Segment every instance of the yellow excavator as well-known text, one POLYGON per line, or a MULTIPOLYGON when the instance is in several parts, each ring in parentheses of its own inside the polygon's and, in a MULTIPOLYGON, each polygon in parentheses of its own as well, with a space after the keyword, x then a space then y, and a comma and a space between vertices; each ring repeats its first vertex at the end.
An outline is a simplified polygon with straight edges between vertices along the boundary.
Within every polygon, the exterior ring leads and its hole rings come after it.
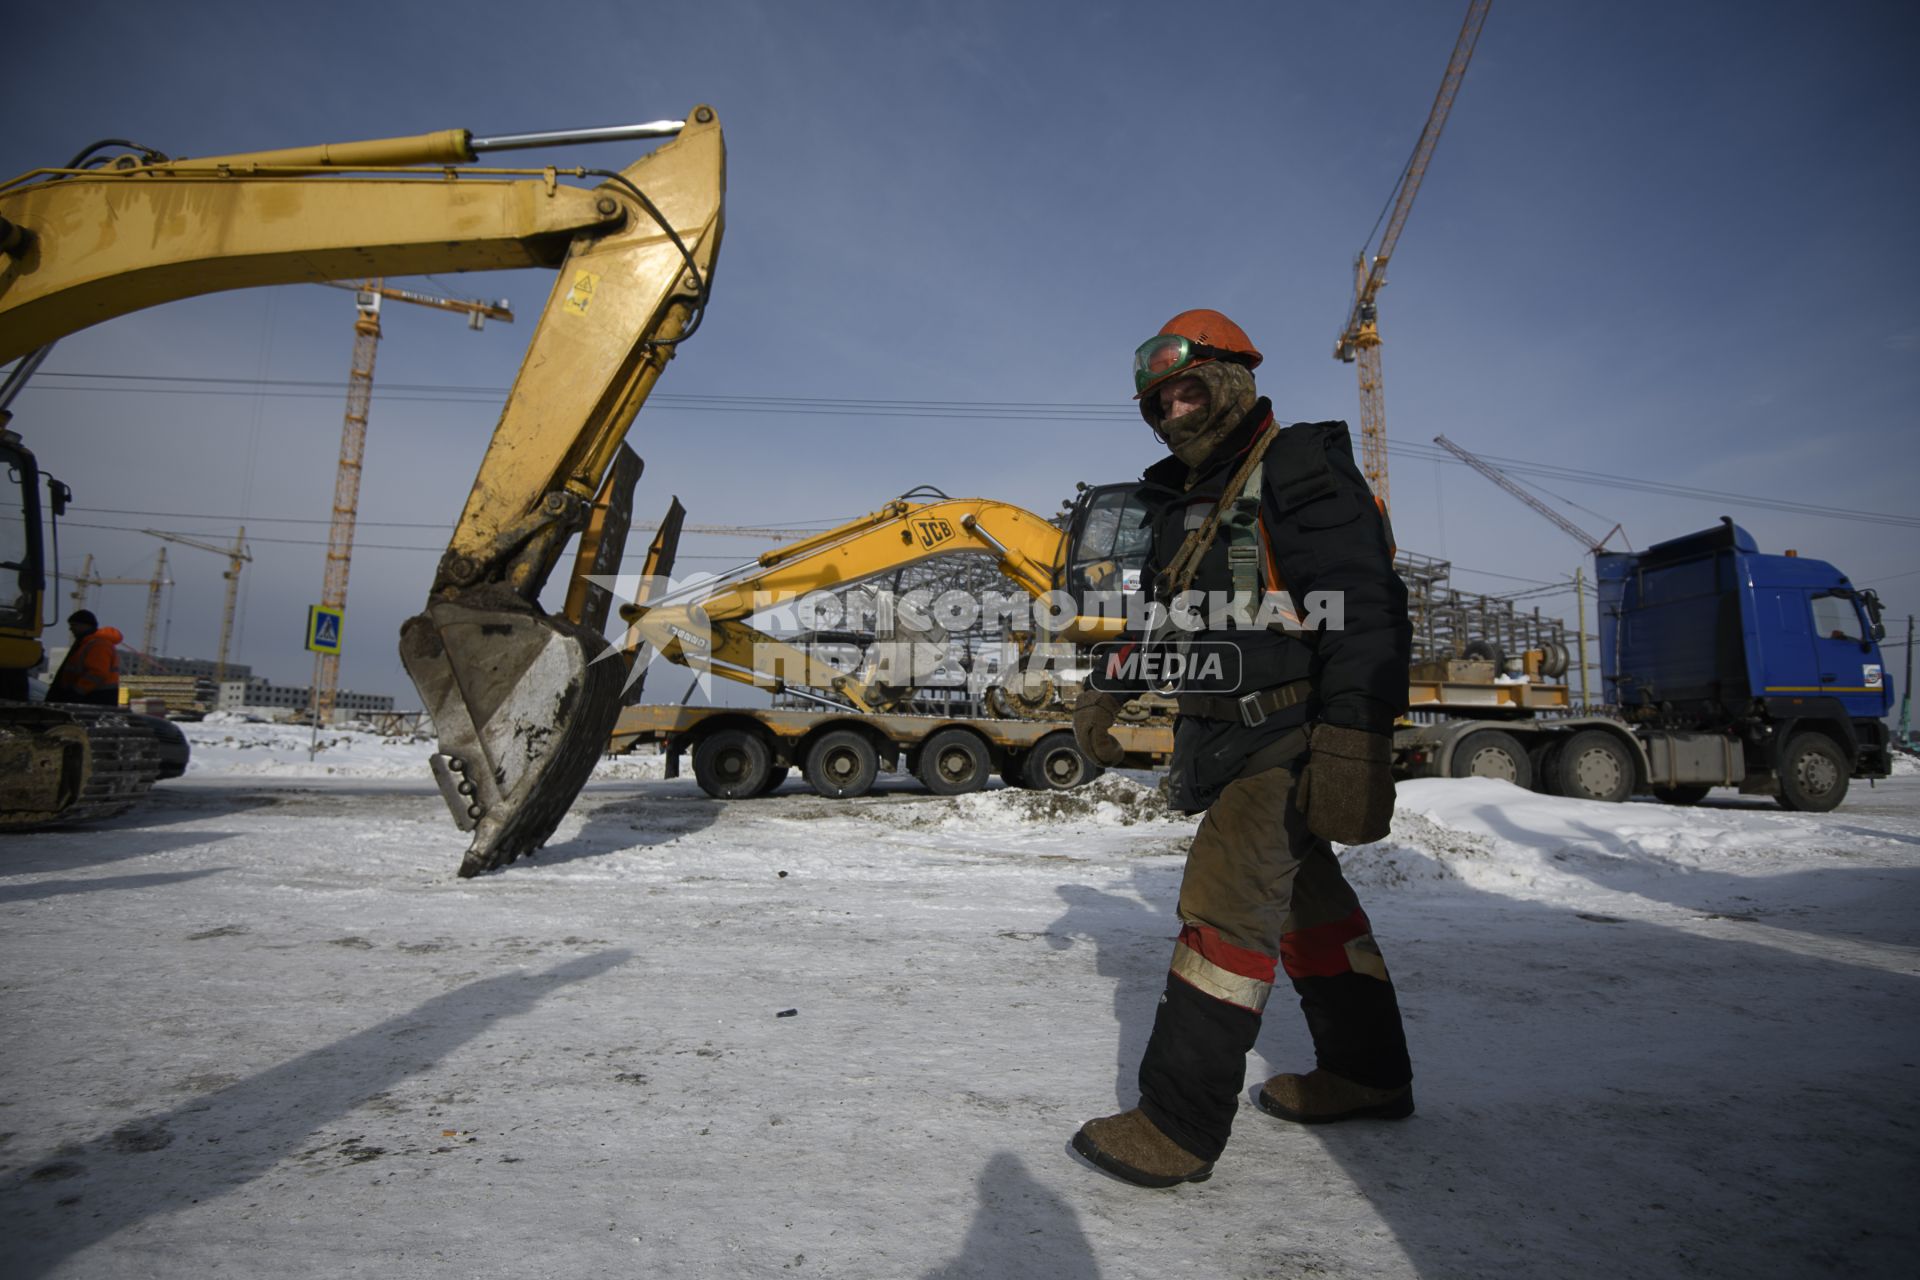
MULTIPOLYGON (((895 710, 912 689, 895 678, 900 666, 886 660, 846 672, 805 648, 753 625, 753 616, 822 593, 835 592, 938 557, 967 552, 989 555, 1008 582, 1051 604, 1049 625, 1026 632, 1027 641, 1078 646, 1118 637, 1125 627, 1125 598, 1138 591, 1150 537, 1136 482, 1081 488, 1062 527, 1018 506, 980 498, 955 499, 930 489, 908 494, 861 518, 763 554, 738 573, 625 607, 629 651, 645 642, 668 661, 776 691, 819 688, 858 712, 895 710)), ((1058 701, 1058 691, 1043 672, 1029 672, 1033 679, 1010 678, 997 689, 1010 713, 1034 712, 1058 701)))
MULTIPOLYGON (((894 710, 909 693, 890 661, 847 672, 783 637, 753 626, 753 615, 956 553, 990 555, 1003 577, 1034 598, 1057 602, 1050 626, 1025 633, 1047 643, 1082 646, 1118 636, 1125 623, 1124 598, 1138 591, 1148 538, 1136 483, 1082 488, 1064 528, 1009 503, 918 490, 838 527, 763 554, 741 571, 619 610, 629 623, 628 648, 645 642, 668 661, 762 687, 822 689, 856 711, 894 710)), ((1053 698, 1040 682, 1002 684, 1021 708, 1036 708, 1053 698)))
MULTIPOLYGON (((677 503, 648 556, 648 576, 626 587, 641 597, 619 611, 630 624, 623 650, 636 665, 652 652, 669 661, 809 702, 810 709, 628 705, 615 724, 611 746, 616 752, 650 741, 666 751, 668 777, 678 776, 680 755, 691 751, 696 781, 714 798, 741 799, 767 794, 797 766, 817 793, 836 798, 858 797, 875 783, 881 769, 902 764, 936 794, 952 795, 978 788, 996 771, 1010 783, 1036 789, 1067 790, 1097 775, 1101 767, 1081 755, 1063 719, 1091 644, 1120 636, 1139 588, 1151 533, 1137 482, 1082 488, 1060 524, 1006 503, 917 490, 839 527, 765 553, 739 571, 705 582, 669 583, 677 503), (934 558, 968 552, 990 556, 1005 579, 1045 606, 1032 612, 1033 627, 1014 630, 1019 652, 985 691, 986 717, 918 708, 918 678, 946 648, 913 625, 894 628, 850 671, 823 659, 804 636, 808 600, 820 592, 843 594, 934 558)), ((1134 765, 1152 768, 1171 751, 1170 699, 1150 695, 1134 701, 1116 733, 1134 765)), ((646 670, 641 667, 625 700, 636 704, 646 670)), ((910 591, 898 604, 919 608, 910 591)))
MULTIPOLYGON (((594 553, 575 562, 576 575, 615 572, 640 461, 622 440, 667 363, 701 323, 722 235, 725 155, 714 110, 698 105, 686 119, 570 132, 477 137, 469 131, 179 159, 120 140, 97 143, 60 168, 37 169, 0 185, 0 358, 21 382, 57 339, 90 325, 179 298, 251 286, 526 267, 557 269, 557 278, 420 613, 404 623, 399 649, 439 736, 433 767, 458 825, 473 834, 459 871, 465 877, 503 865, 543 843, 576 796, 608 739, 624 671, 595 627, 544 612, 537 601, 571 534, 594 526, 594 553), (622 170, 485 168, 475 162, 490 152, 640 138, 672 139, 622 170)), ((94 816, 138 798, 158 773, 158 759, 112 750, 111 738, 141 732, 127 717, 25 702, 25 674, 43 659, 39 641, 48 582, 39 529, 38 479, 22 437, 0 419, 0 450, 18 503, 0 550, 0 830, 94 816), (113 803, 88 801, 106 775, 116 775, 113 803)))

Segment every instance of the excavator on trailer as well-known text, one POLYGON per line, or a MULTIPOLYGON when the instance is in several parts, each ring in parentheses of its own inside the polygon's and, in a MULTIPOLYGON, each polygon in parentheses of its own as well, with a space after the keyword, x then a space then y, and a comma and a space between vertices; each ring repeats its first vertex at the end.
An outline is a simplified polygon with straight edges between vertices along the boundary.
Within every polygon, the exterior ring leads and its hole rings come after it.
MULTIPOLYGON (((556 269, 556 281, 420 612, 402 626, 400 654, 439 735, 433 770, 459 826, 473 835, 459 870, 466 877, 502 866, 543 843, 577 795, 609 736, 624 670, 596 629, 543 610, 537 601, 571 536, 606 511, 628 512, 641 465, 623 439, 663 370, 703 317, 723 229, 725 146, 715 111, 700 105, 685 119, 571 132, 478 137, 467 131, 181 159, 120 140, 97 143, 60 168, 37 169, 0 185, 0 357, 22 378, 63 335, 165 301, 243 287, 528 267, 556 269), (479 167, 488 152, 642 138, 671 139, 623 170, 479 167)), ((119 807, 138 799, 159 773, 158 752, 116 751, 112 734, 140 736, 140 728, 24 700, 26 672, 38 665, 46 573, 39 526, 38 478, 19 434, 0 437, 19 511, 0 540, 0 658, 0 740, 7 774, 33 780, 0 788, 0 829, 94 816, 111 807, 86 800, 111 773, 119 807)), ((611 572, 626 529, 606 529, 596 559, 576 561, 574 572, 611 572)))
MULTIPOLYGON (((662 591, 673 560, 673 537, 656 538, 636 601, 619 610, 630 625, 623 645, 630 664, 644 661, 646 648, 667 661, 815 703, 817 710, 629 705, 616 721, 611 748, 618 752, 646 740, 663 745, 674 777, 681 754, 691 750, 698 783, 718 799, 765 795, 797 765, 815 790, 838 799, 858 796, 874 783, 880 766, 902 762, 937 794, 956 794, 980 787, 995 770, 1010 782, 1038 789, 1064 790, 1096 776, 1100 768, 1080 754, 1064 721, 1091 644, 1119 637, 1129 624, 1128 602, 1139 592, 1151 532, 1137 482, 1083 487, 1061 525, 1004 502, 917 490, 836 528, 767 552, 735 573, 662 591), (839 593, 939 557, 964 553, 989 555, 1007 581, 1047 607, 1035 613, 1036 626, 1017 630, 1019 652, 987 692, 988 717, 916 714, 911 705, 918 675, 945 646, 912 639, 877 642, 854 670, 844 670, 764 621, 772 610, 799 612, 818 593, 839 593)), ((1142 768, 1164 761, 1171 747, 1171 699, 1150 695, 1134 701, 1117 735, 1142 768)), ((660 527, 667 532, 679 526, 677 506, 660 527)), ((644 689, 644 667, 635 674, 634 689, 644 689)))
MULTIPOLYGON (((863 713, 896 709, 912 687, 899 678, 913 660, 880 660, 848 672, 752 623, 754 614, 823 592, 832 592, 940 557, 967 552, 990 554, 1004 578, 1037 600, 1060 592, 1060 621, 1046 629, 1045 642, 1078 646, 1118 637, 1125 627, 1125 597, 1138 591, 1150 537, 1137 484, 1123 483, 1081 489, 1063 528, 1016 505, 978 498, 956 499, 923 490, 896 499, 870 514, 759 556, 751 567, 650 604, 637 602, 621 611, 631 623, 628 644, 649 643, 660 657, 696 669, 779 691, 810 688, 825 690, 842 704, 863 713)), ((1059 699, 1042 670, 1030 681, 1009 681, 1002 686, 1019 710, 1036 711, 1059 699)))

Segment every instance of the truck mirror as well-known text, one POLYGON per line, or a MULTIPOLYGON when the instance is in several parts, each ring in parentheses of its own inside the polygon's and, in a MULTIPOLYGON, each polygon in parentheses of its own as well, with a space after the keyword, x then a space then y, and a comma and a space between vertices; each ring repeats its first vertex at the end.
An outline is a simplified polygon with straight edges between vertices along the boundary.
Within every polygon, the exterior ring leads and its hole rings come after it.
POLYGON ((1860 592, 1858 598, 1865 607, 1870 623, 1871 635, 1875 641, 1884 640, 1886 633, 1882 612, 1881 602, 1876 591, 1868 589, 1860 592))
POLYGON ((47 479, 51 512, 54 517, 58 518, 65 515, 72 496, 70 487, 50 476, 47 479))

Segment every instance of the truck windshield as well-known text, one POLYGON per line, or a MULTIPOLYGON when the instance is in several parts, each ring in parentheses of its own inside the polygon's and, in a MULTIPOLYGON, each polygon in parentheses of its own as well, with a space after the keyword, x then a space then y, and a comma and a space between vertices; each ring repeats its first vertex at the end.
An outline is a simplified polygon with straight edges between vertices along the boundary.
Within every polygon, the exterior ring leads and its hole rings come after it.
POLYGON ((1811 600, 1815 634, 1826 639, 1859 641, 1864 639, 1864 632, 1860 622, 1858 609, 1851 594, 1824 593, 1813 596, 1811 600))

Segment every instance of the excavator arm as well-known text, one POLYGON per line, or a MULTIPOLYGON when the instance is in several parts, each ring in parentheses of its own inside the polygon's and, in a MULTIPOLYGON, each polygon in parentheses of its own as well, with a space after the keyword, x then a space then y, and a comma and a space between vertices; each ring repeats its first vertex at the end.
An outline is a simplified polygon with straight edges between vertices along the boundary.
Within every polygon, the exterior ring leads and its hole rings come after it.
MULTIPOLYGON (((677 137, 620 172, 461 168, 481 151, 583 139, 577 134, 476 140, 465 131, 193 160, 124 156, 95 168, 35 171, 0 187, 0 361, 28 355, 76 329, 162 302, 236 287, 543 265, 558 275, 421 613, 403 626, 400 654, 440 735, 435 769, 460 827, 474 832, 461 875, 501 866, 544 842, 577 794, 608 736, 623 670, 595 630, 545 615, 536 602, 569 536, 583 527, 636 414, 704 307, 723 227, 724 143, 715 112, 703 106, 681 121, 596 135, 677 137), (564 176, 605 178, 592 188, 559 181, 564 176)), ((638 462, 623 471, 630 490, 638 462)))
MULTIPOLYGON (((764 687, 807 686, 830 690, 863 712, 887 709, 887 689, 868 679, 841 671, 749 622, 756 614, 818 592, 830 592, 943 555, 966 551, 992 554, 1005 578, 1037 599, 1062 587, 1069 557, 1069 534, 1037 515, 1011 504, 975 498, 917 502, 902 498, 840 527, 760 555, 753 569, 657 605, 622 610, 631 623, 628 645, 645 642, 670 661, 764 687)), ((1077 616, 1051 639, 1086 643, 1119 634, 1124 622, 1118 612, 1077 616)))

